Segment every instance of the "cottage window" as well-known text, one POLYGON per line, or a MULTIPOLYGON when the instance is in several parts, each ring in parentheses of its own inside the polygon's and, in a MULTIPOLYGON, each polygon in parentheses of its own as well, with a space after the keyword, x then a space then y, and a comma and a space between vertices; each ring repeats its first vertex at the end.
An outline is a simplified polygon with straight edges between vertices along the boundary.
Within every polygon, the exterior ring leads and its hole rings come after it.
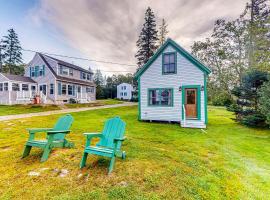
POLYGON ((20 91, 20 88, 18 83, 12 83, 12 91, 20 91))
POLYGON ((73 76, 73 69, 69 69, 69 75, 72 76, 73 76))
POLYGON ((127 94, 128 93, 124 92, 124 96, 127 96, 127 94))
POLYGON ((29 85, 27 84, 22 84, 22 90, 24 91, 28 91, 29 89, 29 85))
POLYGON ((63 84, 62 87, 62 93, 60 94, 65 95, 66 95, 66 89, 67 91, 66 84, 63 84))
POLYGON ((68 95, 73 95, 73 86, 72 85, 68 85, 68 95))
POLYGON ((176 72, 176 53, 174 52, 170 53, 164 53, 163 56, 163 74, 175 74, 176 72))
POLYGON ((4 89, 3 87, 4 91, 8 91, 8 83, 4 83, 4 89))
POLYGON ((94 93, 94 87, 86 87, 86 92, 89 93, 94 93))
POLYGON ((84 73, 82 73, 82 79, 86 79, 86 74, 84 73))
POLYGON ((3 91, 3 83, 0 83, 0 91, 3 91))
POLYGON ((91 80, 91 74, 87 74, 87 80, 91 80))
POLYGON ((174 105, 172 103, 173 100, 172 89, 149 89, 148 95, 149 97, 148 102, 149 106, 170 106, 174 105))
POLYGON ((50 84, 50 94, 54 94, 54 84, 50 84))
POLYGON ((30 69, 31 73, 31 77, 35 77, 35 67, 31 67, 30 69))

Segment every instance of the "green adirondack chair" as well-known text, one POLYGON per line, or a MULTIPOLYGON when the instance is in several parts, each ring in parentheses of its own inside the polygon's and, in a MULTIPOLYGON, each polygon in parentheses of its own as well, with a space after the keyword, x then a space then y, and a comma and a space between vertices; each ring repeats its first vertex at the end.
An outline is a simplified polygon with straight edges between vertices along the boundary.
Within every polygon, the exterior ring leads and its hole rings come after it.
POLYGON ((25 145, 25 148, 22 157, 23 158, 29 155, 30 152, 32 147, 36 147, 44 149, 43 150, 43 154, 41 158, 41 162, 43 162, 47 160, 52 149, 57 147, 59 148, 63 148, 65 147, 70 148, 74 146, 74 144, 70 142, 68 142, 65 138, 66 134, 70 133, 70 128, 73 122, 73 117, 69 114, 68 113, 67 115, 60 117, 54 127, 55 128, 37 128, 27 129, 29 132, 29 138, 25 145), (35 133, 39 133, 37 132, 46 132, 47 136, 46 140, 34 140, 35 138, 35 133))
POLYGON ((124 151, 122 153, 121 148, 122 143, 125 139, 124 135, 125 131, 125 127, 126 125, 124 121, 122 121, 119 117, 115 117, 106 121, 102 133, 85 133, 83 134, 87 136, 86 143, 82 159, 80 164, 80 168, 86 167, 85 166, 88 154, 92 154, 111 158, 110 163, 109 169, 109 173, 111 173, 113 169, 115 161, 116 156, 122 157, 122 159, 125 159, 126 155, 124 151), (94 138, 95 137, 99 137, 100 141, 95 145, 97 146, 90 146, 92 138, 94 138))

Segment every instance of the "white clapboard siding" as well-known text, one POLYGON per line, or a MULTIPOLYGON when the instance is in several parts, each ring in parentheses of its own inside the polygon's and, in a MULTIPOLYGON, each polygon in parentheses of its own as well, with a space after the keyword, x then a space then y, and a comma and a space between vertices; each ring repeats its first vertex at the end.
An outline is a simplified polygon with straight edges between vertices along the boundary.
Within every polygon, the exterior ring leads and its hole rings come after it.
MULTIPOLYGON (((178 122, 182 120, 182 93, 183 92, 179 91, 179 86, 186 85, 204 85, 204 73, 197 67, 183 56, 177 52, 177 70, 177 74, 169 75, 162 75, 162 53, 140 77, 140 83, 141 113, 141 120, 150 120, 173 121, 178 121, 178 122), (147 93, 149 88, 173 88, 173 95, 174 93, 173 102, 173 107, 162 107, 148 106, 148 97, 147 93)), ((201 121, 205 122, 204 103, 204 91, 201 91, 201 121)), ((176 52, 176 51, 173 47, 169 45, 163 52, 176 52)))

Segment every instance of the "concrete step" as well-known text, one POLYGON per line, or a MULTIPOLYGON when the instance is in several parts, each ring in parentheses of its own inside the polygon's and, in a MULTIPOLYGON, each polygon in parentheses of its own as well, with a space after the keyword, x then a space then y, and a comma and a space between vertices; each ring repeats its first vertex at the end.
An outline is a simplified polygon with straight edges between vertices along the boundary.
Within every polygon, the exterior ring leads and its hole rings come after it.
POLYGON ((188 120, 184 121, 181 121, 181 127, 190 128, 206 128, 206 126, 204 122, 195 120, 188 120))

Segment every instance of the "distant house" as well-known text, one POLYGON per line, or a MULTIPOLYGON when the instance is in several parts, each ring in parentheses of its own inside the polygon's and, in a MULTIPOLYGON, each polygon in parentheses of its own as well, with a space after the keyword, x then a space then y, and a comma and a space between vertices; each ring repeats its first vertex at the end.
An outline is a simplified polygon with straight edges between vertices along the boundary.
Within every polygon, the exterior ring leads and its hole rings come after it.
POLYGON ((207 123, 207 76, 212 71, 207 67, 172 40, 168 39, 138 72, 135 76, 138 80, 139 110, 139 120, 159 121, 180 122, 182 127, 205 128, 207 123))
POLYGON ((118 99, 131 100, 132 96, 132 92, 134 91, 132 85, 127 83, 122 83, 118 85, 117 88, 117 97, 118 99))
POLYGON ((31 103, 31 102, 35 95, 39 95, 41 99, 42 103, 51 104, 60 104, 69 102, 70 99, 74 99, 81 103, 91 102, 96 100, 96 87, 93 81, 93 72, 72 64, 66 62, 37 52, 34 57, 26 67, 24 76, 17 76, 4 74, 0 74, 0 103, 4 104, 8 104, 31 103))

